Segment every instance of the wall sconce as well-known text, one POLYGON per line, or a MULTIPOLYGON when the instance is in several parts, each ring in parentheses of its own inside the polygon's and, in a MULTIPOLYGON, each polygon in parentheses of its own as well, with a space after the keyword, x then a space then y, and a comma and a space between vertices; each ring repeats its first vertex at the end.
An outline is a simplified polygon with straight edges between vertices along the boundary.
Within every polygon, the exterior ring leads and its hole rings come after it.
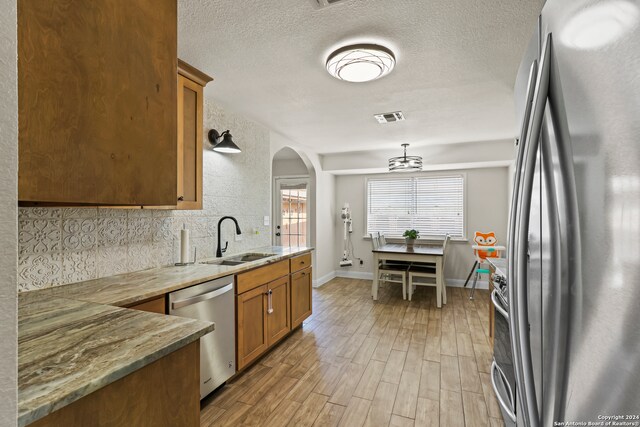
POLYGON ((213 150, 217 152, 226 153, 240 153, 241 149, 233 142, 232 137, 228 129, 220 134, 217 130, 211 129, 208 133, 208 139, 213 145, 213 150))

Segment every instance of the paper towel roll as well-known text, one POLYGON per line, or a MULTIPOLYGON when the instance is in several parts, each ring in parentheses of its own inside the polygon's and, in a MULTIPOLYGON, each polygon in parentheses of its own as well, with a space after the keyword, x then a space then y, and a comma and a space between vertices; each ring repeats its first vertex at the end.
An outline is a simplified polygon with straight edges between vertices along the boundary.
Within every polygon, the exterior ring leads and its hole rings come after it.
POLYGON ((189 229, 183 228, 180 235, 180 263, 184 264, 190 262, 190 248, 189 229))

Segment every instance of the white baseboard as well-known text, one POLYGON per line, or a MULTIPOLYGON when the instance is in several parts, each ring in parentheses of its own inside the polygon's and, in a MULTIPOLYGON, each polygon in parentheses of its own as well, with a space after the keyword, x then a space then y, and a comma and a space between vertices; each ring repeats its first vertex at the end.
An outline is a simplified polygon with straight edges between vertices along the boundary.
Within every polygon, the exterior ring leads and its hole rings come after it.
MULTIPOLYGON (((447 286, 452 287, 464 287, 465 280, 457 279, 445 279, 447 286)), ((487 290, 489 289, 488 285, 488 281, 480 280, 478 280, 476 284, 476 289, 483 289, 487 290)), ((470 280, 468 285, 467 286, 468 289, 470 289, 473 282, 470 280)))
POLYGON ((369 272, 362 272, 346 270, 338 270, 334 273, 336 277, 347 278, 358 279, 369 280, 373 280, 373 273, 369 272))
POLYGON ((312 281, 312 285, 315 289, 323 285, 331 280, 336 277, 336 271, 332 271, 327 274, 321 277, 317 278, 312 281))
MULTIPOLYGON (((336 277, 367 280, 373 280, 373 273, 369 272, 362 272, 346 270, 338 270, 329 273, 326 275, 313 281, 313 287, 319 287, 336 277)), ((458 279, 444 278, 448 287, 464 287, 465 280, 458 279)), ((480 289, 489 290, 488 281, 484 280, 477 280, 476 289, 480 289)), ((470 280, 467 286, 469 289, 473 282, 470 280)))

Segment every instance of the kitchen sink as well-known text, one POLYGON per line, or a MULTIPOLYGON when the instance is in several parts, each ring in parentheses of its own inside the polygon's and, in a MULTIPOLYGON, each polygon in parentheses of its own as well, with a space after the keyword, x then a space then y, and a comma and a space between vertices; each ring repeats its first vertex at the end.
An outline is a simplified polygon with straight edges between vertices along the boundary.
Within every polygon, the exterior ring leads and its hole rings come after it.
MULTIPOLYGON (((249 253, 242 256, 239 260, 245 262, 255 261, 261 259, 273 256, 276 254, 253 253, 249 253)), ((234 259, 236 258, 231 258, 234 259)))
POLYGON ((208 264, 220 265, 233 266, 240 265, 245 263, 258 260, 269 257, 273 256, 276 254, 256 253, 249 253, 247 254, 241 255, 233 257, 223 260, 216 260, 206 261, 203 263, 208 264))
POLYGON ((229 260, 225 260, 220 262, 219 261, 207 262, 209 264, 215 264, 232 266, 239 265, 244 263, 248 261, 239 261, 229 260))

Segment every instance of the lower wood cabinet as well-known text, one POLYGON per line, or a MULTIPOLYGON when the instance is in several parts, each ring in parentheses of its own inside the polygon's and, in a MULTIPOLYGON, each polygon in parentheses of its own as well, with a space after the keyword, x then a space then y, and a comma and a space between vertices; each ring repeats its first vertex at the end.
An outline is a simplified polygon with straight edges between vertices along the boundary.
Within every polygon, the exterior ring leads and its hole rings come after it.
POLYGON ((290 292, 289 287, 289 277, 286 276, 268 284, 268 291, 267 300, 268 300, 266 317, 267 317, 268 341, 269 347, 285 336, 291 329, 289 313, 290 300, 289 297, 290 292))
POLYGON ((312 272, 310 254, 304 255, 281 261, 236 275, 237 349, 237 369, 241 370, 265 353, 268 349, 288 335, 291 330, 299 325, 312 314, 312 272))
POLYGON ((236 296, 237 298, 237 368, 241 369, 266 351, 268 347, 268 335, 266 314, 267 308, 267 302, 266 294, 268 289, 266 284, 236 296))
POLYGON ((126 307, 127 308, 134 309, 142 311, 150 312, 162 314, 166 314, 165 297, 163 294, 162 296, 140 303, 126 307))
POLYGON ((291 274, 291 327, 294 328, 300 325, 308 317, 312 314, 312 273, 311 266, 300 271, 291 274))
POLYGON ((114 427, 128 426, 145 427, 198 427, 200 423, 200 398, 199 394, 200 370, 200 346, 197 340, 122 378, 32 423, 29 427, 84 427, 91 426, 114 427))

